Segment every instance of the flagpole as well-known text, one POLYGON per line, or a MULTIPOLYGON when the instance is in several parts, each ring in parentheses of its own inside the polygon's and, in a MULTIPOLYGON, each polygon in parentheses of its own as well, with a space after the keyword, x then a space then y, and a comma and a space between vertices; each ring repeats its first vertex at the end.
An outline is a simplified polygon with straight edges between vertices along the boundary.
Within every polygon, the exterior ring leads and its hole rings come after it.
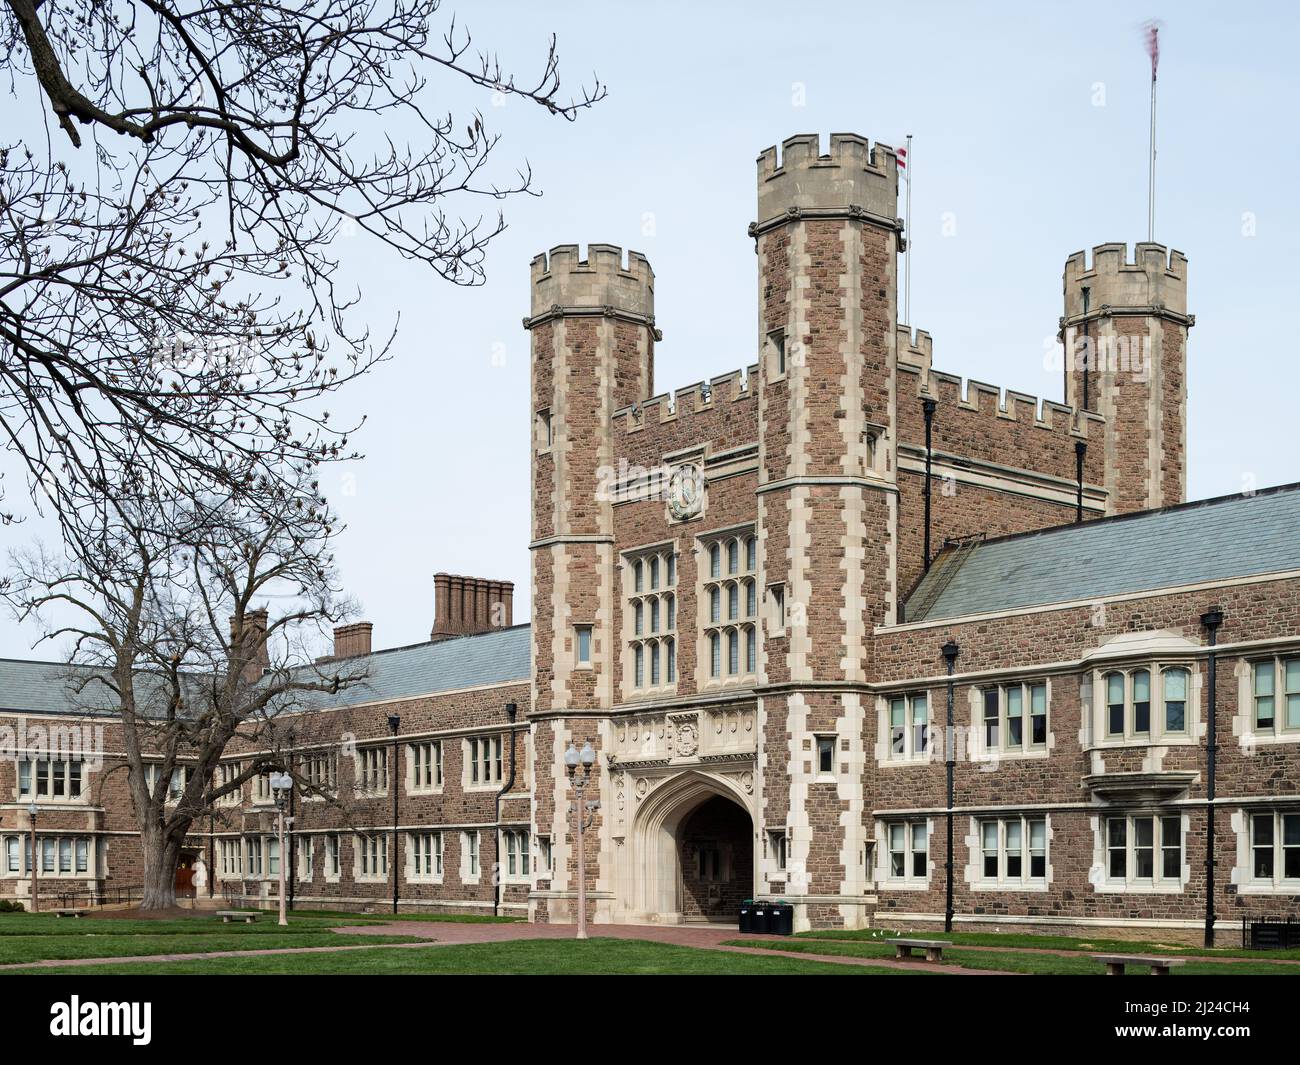
POLYGON ((1156 159, 1156 98, 1157 84, 1156 73, 1153 66, 1151 85, 1150 143, 1149 178, 1148 242, 1154 242, 1155 167, 1156 159))
POLYGON ((912 174, 913 170, 912 135, 908 134, 906 138, 906 242, 904 251, 905 269, 904 294, 904 321, 911 333, 910 300, 910 276, 911 250, 913 239, 912 222, 912 174))
POLYGON ((1156 146, 1156 119, 1157 73, 1159 54, 1159 22, 1148 22, 1144 28, 1148 53, 1151 63, 1150 153, 1149 159, 1148 222, 1148 243, 1154 243, 1155 180, 1156 146))

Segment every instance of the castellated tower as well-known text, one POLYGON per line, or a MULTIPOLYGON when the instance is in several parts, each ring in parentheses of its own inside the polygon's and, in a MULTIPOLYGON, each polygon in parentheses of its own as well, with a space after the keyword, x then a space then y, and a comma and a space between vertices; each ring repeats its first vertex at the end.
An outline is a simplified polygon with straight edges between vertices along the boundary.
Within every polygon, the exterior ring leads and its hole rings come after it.
MULTIPOLYGON (((555 779, 538 774, 537 824, 553 834, 555 871, 552 888, 568 893, 575 885, 576 858, 570 845, 562 758, 569 743, 599 745, 596 721, 584 713, 609 707, 613 701, 615 560, 609 474, 617 461, 611 437, 614 411, 651 394, 654 340, 654 275, 645 257, 631 251, 624 266, 621 248, 592 243, 584 260, 574 245, 559 246, 533 260, 531 314, 524 324, 531 334, 531 392, 534 422, 532 474, 532 558, 535 749, 538 761, 555 779)), ((598 865, 588 862, 589 887, 595 888, 598 865)), ((558 901, 553 912, 563 920, 567 908, 558 901)))
POLYGON ((1186 311, 1187 258, 1154 243, 1137 243, 1132 262, 1123 243, 1094 247, 1090 267, 1082 250, 1067 259, 1064 272, 1065 312, 1060 324, 1066 355, 1066 404, 1100 414, 1105 420, 1104 447, 1108 513, 1123 513, 1185 502, 1187 490, 1186 447, 1186 383, 1188 330, 1195 320, 1186 311))
POLYGON ((816 135, 793 137, 758 157, 758 218, 749 231, 758 244, 760 365, 758 520, 761 565, 768 586, 782 586, 789 620, 783 637, 766 641, 762 682, 764 823, 787 828, 792 875, 784 893, 821 897, 835 919, 857 920, 858 910, 837 907, 831 898, 859 895, 865 890, 864 853, 868 818, 863 816, 866 766, 873 760, 864 745, 873 626, 894 619, 896 608, 896 268, 902 222, 896 218, 898 170, 893 150, 855 135, 836 134, 822 156, 816 135), (832 774, 819 769, 819 738, 836 735, 832 774))

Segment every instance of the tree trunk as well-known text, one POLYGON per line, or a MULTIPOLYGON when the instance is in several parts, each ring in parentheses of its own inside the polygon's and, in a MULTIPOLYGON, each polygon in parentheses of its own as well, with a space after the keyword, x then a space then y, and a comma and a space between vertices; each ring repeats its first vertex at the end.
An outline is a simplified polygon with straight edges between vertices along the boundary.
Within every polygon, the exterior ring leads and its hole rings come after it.
POLYGON ((176 906, 175 881, 180 849, 179 841, 164 832, 160 825, 149 831, 142 832, 141 839, 143 858, 143 893, 140 910, 162 910, 176 906))

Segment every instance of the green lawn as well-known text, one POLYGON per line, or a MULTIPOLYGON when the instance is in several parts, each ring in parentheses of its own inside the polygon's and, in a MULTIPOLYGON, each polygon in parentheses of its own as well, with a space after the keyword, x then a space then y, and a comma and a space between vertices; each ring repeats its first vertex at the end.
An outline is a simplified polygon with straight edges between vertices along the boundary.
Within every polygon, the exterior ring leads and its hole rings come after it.
POLYGON ((129 963, 77 968, 55 967, 10 971, 24 974, 129 975, 153 974, 174 975, 596 975, 896 975, 895 970, 706 950, 644 941, 596 938, 585 941, 546 939, 422 948, 368 950, 304 955, 212 959, 162 963, 129 963))
POLYGON ((0 940, 0 965, 17 964, 35 961, 247 950, 268 950, 281 948, 329 947, 369 944, 392 944, 417 941, 414 937, 373 935, 340 935, 328 930, 281 935, 252 935, 225 931, 211 935, 161 935, 113 936, 74 935, 10 936, 0 940))
MULTIPOLYGON (((1076 956, 996 950, 963 950, 956 946, 944 950, 944 961, 964 968, 1034 975, 1103 975, 1103 965, 1084 954, 1076 956)), ((739 939, 728 941, 728 945, 762 947, 795 953, 864 958, 893 958, 895 949, 877 935, 875 943, 866 937, 853 941, 813 937, 780 941, 739 939)), ((1174 975, 1300 975, 1300 966, 1259 962, 1189 962, 1170 970, 1174 975)), ((1148 953, 1129 942, 1121 953, 1148 953)), ((1130 974, 1145 973, 1142 969, 1129 969, 1130 974)), ((989 945, 1013 945, 997 942, 989 945)), ((926 933, 924 938, 937 938, 926 933)))

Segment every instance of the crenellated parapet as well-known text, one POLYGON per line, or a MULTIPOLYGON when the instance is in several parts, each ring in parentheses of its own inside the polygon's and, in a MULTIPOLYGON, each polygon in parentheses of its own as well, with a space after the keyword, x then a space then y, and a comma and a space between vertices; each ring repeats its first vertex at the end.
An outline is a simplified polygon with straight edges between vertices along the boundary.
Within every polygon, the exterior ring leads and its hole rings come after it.
POLYGON ((587 258, 581 258, 578 245, 560 245, 534 258, 531 264, 531 316, 524 322, 526 329, 560 314, 571 315, 605 314, 654 324, 654 274, 647 259, 640 252, 628 251, 625 263, 622 249, 613 244, 588 244, 587 258))
POLYGON ((1151 314, 1170 317, 1190 326, 1194 320, 1187 314, 1187 258, 1180 252, 1155 243, 1137 243, 1130 259, 1128 246, 1123 243, 1106 243, 1093 248, 1091 265, 1084 251, 1078 251, 1067 259, 1064 270, 1065 315, 1061 322, 1061 328, 1089 319, 1118 314, 1151 314))
POLYGON ((650 397, 640 402, 622 407, 614 413, 614 428, 625 433, 636 433, 649 426, 716 411, 729 404, 743 402, 754 398, 758 385, 758 364, 739 369, 650 397))
POLYGON ((932 338, 928 332, 918 329, 913 333, 909 326, 900 323, 897 327, 897 355, 899 362, 929 370, 932 366, 932 338))
POLYGON ((855 134, 831 134, 828 153, 820 153, 820 139, 815 133, 790 137, 781 144, 780 155, 774 145, 758 156, 758 220, 749 229, 754 236, 793 217, 860 217, 901 230, 897 214, 898 171, 894 148, 881 144, 871 145, 866 138, 855 134))

